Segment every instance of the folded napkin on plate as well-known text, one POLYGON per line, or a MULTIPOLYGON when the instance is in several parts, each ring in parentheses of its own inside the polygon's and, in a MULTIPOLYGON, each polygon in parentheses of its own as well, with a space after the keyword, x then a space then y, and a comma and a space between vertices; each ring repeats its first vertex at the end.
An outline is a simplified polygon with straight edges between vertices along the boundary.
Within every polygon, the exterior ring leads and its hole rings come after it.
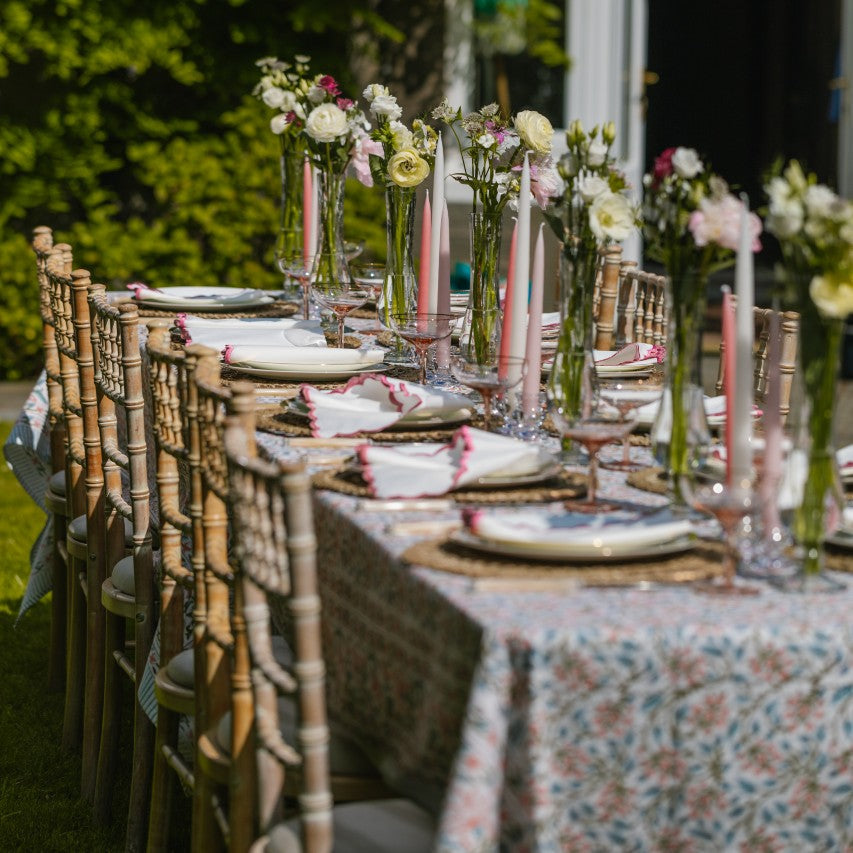
POLYGON ((552 547, 570 546, 609 547, 628 545, 640 548, 670 541, 688 535, 692 529, 691 521, 685 520, 666 520, 654 521, 647 519, 626 521, 615 516, 600 516, 593 520, 564 513, 553 515, 537 512, 523 511, 510 513, 477 510, 465 515, 466 524, 475 535, 495 542, 518 543, 535 543, 545 551, 552 547))
POLYGON ((251 318, 233 319, 208 319, 180 312, 176 317, 175 322, 185 343, 199 343, 221 351, 228 346, 245 345, 301 346, 326 347, 326 340, 319 322, 309 320, 251 318))
POLYGON ((538 445, 462 426, 447 445, 417 444, 388 447, 376 445, 363 445, 358 448, 358 454, 363 467, 363 475, 373 496, 379 498, 410 498, 441 495, 489 476, 521 476, 537 472, 553 458, 538 445))
POLYGON ((853 476, 853 443, 840 449, 836 452, 837 463, 842 474, 845 478, 853 476))
MULTIPOLYGON (((713 397, 705 397, 704 401, 706 417, 711 424, 718 424, 726 420, 726 400, 725 395, 713 397)), ((655 419, 661 401, 656 401, 640 407, 636 410, 637 418, 640 423, 652 423, 655 419)), ((762 415, 762 410, 753 403, 752 415, 754 420, 762 415)))
POLYGON ((365 347, 354 349, 341 349, 331 347, 280 345, 236 345, 226 347, 223 353, 225 363, 237 367, 241 365, 258 368, 268 368, 301 366, 336 365, 356 367, 362 366, 366 368, 380 364, 384 356, 384 349, 365 347))
POLYGON ((470 408, 471 401, 459 395, 379 375, 367 375, 352 378, 342 390, 323 391, 309 385, 303 385, 299 391, 307 407, 313 436, 325 438, 356 433, 381 431, 407 416, 422 418, 442 416, 470 408))
POLYGON ((651 365, 665 361, 666 351, 662 346, 645 343, 631 343, 614 352, 596 350, 594 354, 596 367, 604 367, 651 365))
POLYGON ((226 306, 231 302, 243 304, 247 302, 267 303, 273 301, 273 297, 267 292, 255 289, 228 287, 180 286, 161 288, 152 288, 140 281, 126 285, 127 289, 132 291, 135 299, 150 302, 162 302, 171 305, 184 302, 187 306, 222 305, 226 306))

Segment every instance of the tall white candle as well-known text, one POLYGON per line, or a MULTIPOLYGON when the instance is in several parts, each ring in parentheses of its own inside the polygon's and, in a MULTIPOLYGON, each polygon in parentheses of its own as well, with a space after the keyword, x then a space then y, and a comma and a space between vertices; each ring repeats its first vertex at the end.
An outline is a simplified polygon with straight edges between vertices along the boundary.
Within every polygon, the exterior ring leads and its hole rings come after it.
POLYGON ((319 194, 318 173, 316 168, 312 168, 312 191, 311 214, 309 241, 310 251, 312 255, 316 253, 318 248, 319 202, 319 194))
POLYGON ((429 274, 429 292, 428 307, 429 313, 437 313, 438 306, 439 269, 441 236, 441 222, 444 206, 444 189, 445 171, 443 145, 442 138, 439 133, 437 144, 434 166, 431 219, 429 274))
MULTIPOLYGON (((526 152, 520 182, 518 206, 518 226, 512 299, 512 304, 504 307, 511 312, 509 357, 524 359, 525 353, 530 255, 530 169, 526 152)), ((510 385, 518 382, 521 376, 521 366, 514 366, 509 369, 510 385)), ((508 399, 518 401, 518 390, 517 386, 511 392, 508 399)))
POLYGON ((751 468, 751 446, 753 394, 752 387, 754 332, 754 279, 752 241, 749 224, 748 200, 742 195, 744 205, 741 214, 740 230, 735 273, 735 292, 737 297, 735 323, 735 349, 734 410, 726 415, 732 418, 731 474, 733 486, 738 486, 743 481, 749 479, 751 468))
MULTIPOLYGON (((444 200, 441 222, 441 233, 439 263, 438 294, 437 306, 438 313, 451 314, 450 279, 450 254, 449 215, 446 200, 444 200)), ((450 353, 451 341, 449 337, 438 342, 436 359, 438 368, 442 370, 449 369, 450 363, 450 353)))
POLYGON ((539 409, 539 393, 541 373, 541 333, 544 292, 544 248, 543 225, 540 225, 533 256, 532 279, 528 310, 528 322, 525 355, 527 362, 527 372, 523 381, 522 408, 524 416, 535 415, 539 409))

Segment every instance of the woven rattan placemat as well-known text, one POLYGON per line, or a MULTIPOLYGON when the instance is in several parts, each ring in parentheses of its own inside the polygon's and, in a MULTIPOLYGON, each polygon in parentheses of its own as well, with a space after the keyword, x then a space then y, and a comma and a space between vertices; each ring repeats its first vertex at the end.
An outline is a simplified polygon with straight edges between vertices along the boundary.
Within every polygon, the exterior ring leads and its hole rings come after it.
POLYGON ((650 492, 656 494, 666 494, 668 482, 662 467, 654 466, 628 473, 626 481, 629 485, 644 491, 650 492))
MULTIPOLYGON (((221 376, 224 383, 228 384, 233 381, 251 381, 260 392, 264 389, 283 391, 291 389, 298 390, 302 385, 309 384, 328 390, 343 388, 349 380, 343 380, 337 379, 325 381, 317 380, 288 380, 260 379, 242 373, 238 370, 222 365, 221 376)), ((399 379, 411 382, 416 382, 418 377, 418 369, 407 366, 392 366, 381 374, 395 379, 399 379)))
POLYGON ((561 579, 577 581, 583 585, 598 586, 624 586, 643 582, 662 583, 682 583, 700 580, 722 574, 722 547, 715 543, 701 543, 689 551, 669 556, 656 557, 654 562, 628 561, 609 563, 564 563, 487 555, 442 538, 421 541, 405 551, 401 558, 406 562, 474 578, 499 578, 525 580, 538 579, 561 579))
MULTIPOLYGON (((586 494, 587 479, 585 475, 568 472, 562 472, 549 481, 539 484, 512 488, 480 489, 468 489, 449 492, 446 496, 460 503, 493 504, 546 502, 573 499, 586 494)), ((327 489, 341 493, 359 497, 370 497, 369 491, 360 474, 350 469, 340 469, 320 472, 312 477, 315 488, 327 489)))

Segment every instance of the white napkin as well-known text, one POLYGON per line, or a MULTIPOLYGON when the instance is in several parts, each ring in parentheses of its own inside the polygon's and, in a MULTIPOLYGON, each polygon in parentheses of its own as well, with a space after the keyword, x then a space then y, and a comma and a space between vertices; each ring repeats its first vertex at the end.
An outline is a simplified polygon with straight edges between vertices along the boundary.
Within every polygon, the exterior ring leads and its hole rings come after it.
POLYGON ((446 415, 470 408, 471 403, 466 397, 417 384, 391 379, 385 376, 371 374, 352 378, 342 390, 322 391, 310 385, 303 385, 299 391, 307 407, 313 436, 324 438, 366 432, 381 431, 407 416, 422 418, 446 415))
POLYGON ((198 306, 226 306, 232 303, 267 303, 273 301, 273 297, 267 292, 255 289, 228 287, 180 286, 161 288, 152 288, 141 282, 137 282, 126 285, 127 289, 133 291, 134 299, 149 302, 162 302, 171 305, 181 304, 187 307, 198 306))
POLYGON ((575 547, 596 547, 628 545, 640 548, 670 541, 689 534, 693 528, 689 520, 652 521, 642 520, 627 522, 601 516, 591 520, 587 518, 577 519, 565 514, 557 516, 537 512, 523 511, 511 513, 478 510, 466 515, 465 520, 470 530, 479 537, 497 542, 535 544, 537 548, 541 545, 543 551, 575 547))
POLYGON ((380 364, 384 356, 384 350, 377 348, 341 349, 329 347, 297 346, 283 345, 237 345, 227 347, 222 355, 225 363, 237 366, 244 365, 248 367, 263 368, 291 367, 325 365, 363 366, 367 367, 380 364))
POLYGON ((186 343, 199 343, 221 351, 228 346, 245 345, 301 346, 326 347, 326 340, 319 322, 286 318, 278 319, 256 318, 226 319, 210 319, 179 312, 174 322, 180 330, 182 338, 186 343))
POLYGON ((853 444, 852 444, 838 450, 836 454, 837 463, 843 478, 847 479, 853 476, 853 444))
MULTIPOLYGON (((724 395, 712 397, 704 397, 706 417, 710 425, 719 425, 726 422, 726 399, 724 395)), ((642 424, 650 424, 654 422, 660 402, 659 400, 640 407, 636 410, 638 421, 642 424)), ((754 419, 762 416, 762 410, 753 404, 752 415, 754 419)))
POLYGON ((666 351, 664 347, 645 343, 629 343, 617 351, 595 351, 594 356, 596 368, 621 367, 629 366, 638 368, 652 366, 665 360, 666 351))
POLYGON ((363 475, 373 496, 379 498, 410 498, 439 495, 474 482, 485 476, 520 476, 537 472, 552 459, 540 446, 464 426, 458 429, 448 445, 428 444, 399 445, 392 447, 364 444, 357 449, 363 468, 363 475))

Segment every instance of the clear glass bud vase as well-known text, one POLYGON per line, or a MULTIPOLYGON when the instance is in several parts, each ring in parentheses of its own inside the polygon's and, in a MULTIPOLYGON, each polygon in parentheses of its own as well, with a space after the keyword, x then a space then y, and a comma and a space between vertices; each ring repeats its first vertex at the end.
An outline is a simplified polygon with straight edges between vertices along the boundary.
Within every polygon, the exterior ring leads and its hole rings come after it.
POLYGON ((500 213, 478 211, 470 215, 470 245, 471 265, 470 288, 460 343, 463 356, 482 365, 492 363, 497 355, 500 341, 501 315, 498 278, 502 229, 502 219, 500 213))
POLYGON ((343 209, 346 181, 344 172, 338 173, 321 170, 318 174, 318 243, 311 270, 310 281, 312 290, 320 292, 350 281, 350 274, 344 250, 343 235, 343 209))
MULTIPOLYGON (((386 264, 382 298, 379 306, 381 319, 386 327, 391 327, 390 317, 395 314, 401 314, 416 310, 417 304, 417 288, 412 251, 414 235, 416 189, 393 185, 386 187, 386 264)), ((386 362, 398 364, 410 362, 403 340, 397 335, 394 348, 386 355, 386 362)))
POLYGON ((275 246, 275 258, 279 267, 303 250, 303 201, 302 196, 303 184, 302 179, 304 156, 302 150, 290 150, 285 147, 285 139, 281 138, 280 174, 281 192, 279 228, 275 246))

